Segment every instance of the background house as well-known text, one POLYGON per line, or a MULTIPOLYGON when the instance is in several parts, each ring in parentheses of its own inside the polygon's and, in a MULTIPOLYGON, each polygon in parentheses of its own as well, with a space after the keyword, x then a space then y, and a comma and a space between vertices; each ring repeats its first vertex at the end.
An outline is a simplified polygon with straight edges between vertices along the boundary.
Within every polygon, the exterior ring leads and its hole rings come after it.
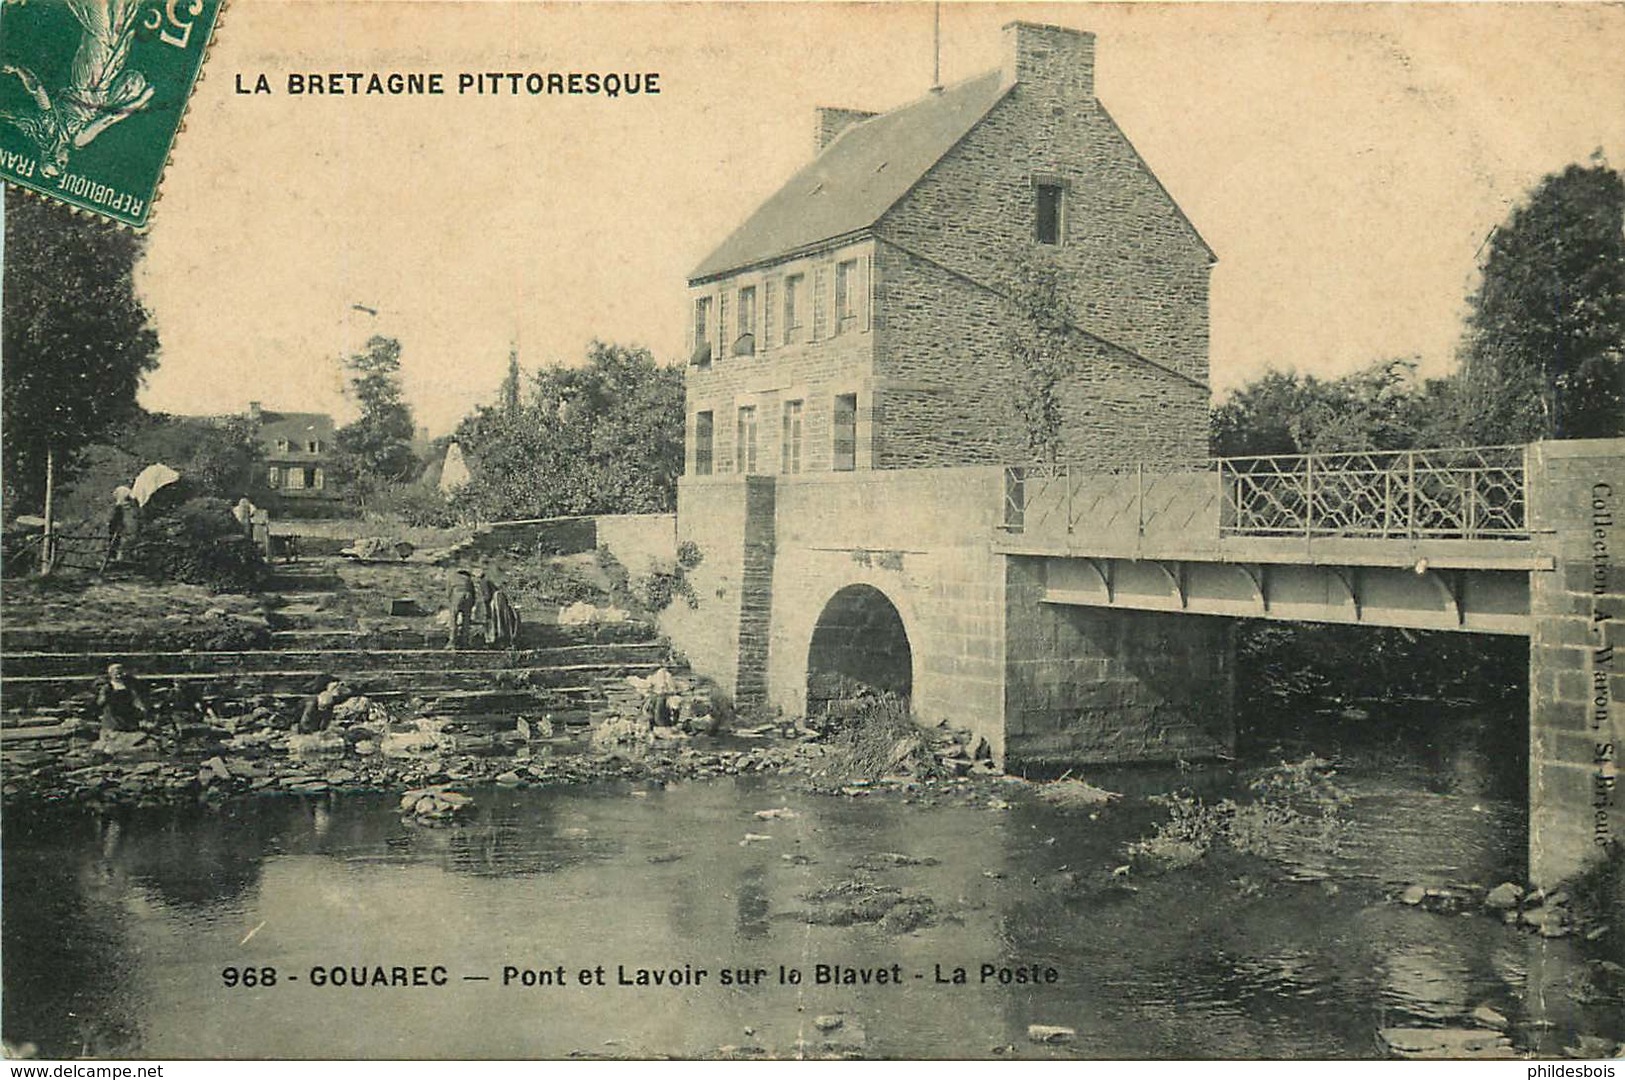
POLYGON ((283 412, 265 409, 260 402, 249 402, 248 418, 257 428, 264 461, 252 499, 274 509, 328 510, 336 508, 342 497, 331 485, 331 465, 335 449, 335 421, 325 413, 283 412))

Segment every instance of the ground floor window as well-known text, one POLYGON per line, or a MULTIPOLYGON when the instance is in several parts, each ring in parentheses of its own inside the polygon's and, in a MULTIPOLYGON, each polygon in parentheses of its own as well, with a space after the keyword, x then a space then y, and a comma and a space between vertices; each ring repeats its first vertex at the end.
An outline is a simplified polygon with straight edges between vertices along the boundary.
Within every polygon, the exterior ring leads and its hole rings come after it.
POLYGON ((738 409, 736 448, 736 471, 742 474, 754 474, 757 470, 757 412, 755 406, 743 406, 738 409))
POLYGON ((714 426, 713 413, 708 410, 696 414, 694 437, 695 441, 694 458, 694 475, 711 475, 713 471, 713 430, 714 426))
POLYGON ((833 424, 833 458, 832 467, 834 471, 854 471, 856 461, 856 442, 857 394, 838 395, 834 401, 833 424))
POLYGON ((781 472, 786 474, 799 473, 802 467, 803 402, 799 400, 784 402, 782 441, 782 451, 781 472))

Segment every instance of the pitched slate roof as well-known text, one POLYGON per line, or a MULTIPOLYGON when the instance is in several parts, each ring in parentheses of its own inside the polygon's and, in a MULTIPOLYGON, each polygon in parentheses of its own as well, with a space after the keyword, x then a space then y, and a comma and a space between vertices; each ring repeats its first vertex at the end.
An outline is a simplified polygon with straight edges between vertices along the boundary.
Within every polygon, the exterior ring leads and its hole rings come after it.
POLYGON ((259 438, 269 460, 309 459, 314 461, 331 453, 336 426, 332 417, 326 413, 286 412, 263 410, 260 415, 259 438), (321 443, 323 449, 313 454, 304 447, 311 438, 321 443), (290 451, 278 451, 276 447, 277 440, 286 440, 291 443, 290 451))
POLYGON ((991 110, 1009 89, 998 69, 847 128, 813 160, 765 202, 690 274, 691 282, 713 277, 871 226, 991 110))

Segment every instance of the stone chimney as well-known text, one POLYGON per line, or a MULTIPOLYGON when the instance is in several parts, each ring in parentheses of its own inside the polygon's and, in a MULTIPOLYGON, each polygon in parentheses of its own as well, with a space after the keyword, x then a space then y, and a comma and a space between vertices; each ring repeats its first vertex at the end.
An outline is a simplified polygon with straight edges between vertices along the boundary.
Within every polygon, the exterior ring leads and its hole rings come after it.
POLYGON ((262 419, 262 406, 260 401, 250 401, 248 404, 248 419, 255 424, 260 423, 262 419))
POLYGON ((1012 22, 1003 27, 1004 76, 1006 81, 1040 88, 1058 98, 1077 100, 1094 100, 1094 60, 1095 38, 1092 33, 1068 28, 1025 22, 1012 22))
POLYGON ((816 112, 815 139, 815 154, 821 151, 843 131, 852 125, 877 115, 875 112, 828 107, 817 107, 816 112))

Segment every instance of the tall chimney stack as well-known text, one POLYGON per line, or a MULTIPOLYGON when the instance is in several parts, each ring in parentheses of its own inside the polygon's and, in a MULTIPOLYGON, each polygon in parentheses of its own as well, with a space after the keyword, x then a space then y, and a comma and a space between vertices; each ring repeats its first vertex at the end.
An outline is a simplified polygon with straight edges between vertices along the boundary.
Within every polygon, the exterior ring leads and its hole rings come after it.
POLYGON ((1091 33, 1068 28, 1025 22, 1013 22, 1003 26, 1004 75, 1005 81, 1031 87, 1060 99, 1083 101, 1094 99, 1095 36, 1091 33))
POLYGON ((875 112, 831 107, 817 107, 815 129, 815 154, 820 152, 843 131, 852 125, 877 115, 875 112))

